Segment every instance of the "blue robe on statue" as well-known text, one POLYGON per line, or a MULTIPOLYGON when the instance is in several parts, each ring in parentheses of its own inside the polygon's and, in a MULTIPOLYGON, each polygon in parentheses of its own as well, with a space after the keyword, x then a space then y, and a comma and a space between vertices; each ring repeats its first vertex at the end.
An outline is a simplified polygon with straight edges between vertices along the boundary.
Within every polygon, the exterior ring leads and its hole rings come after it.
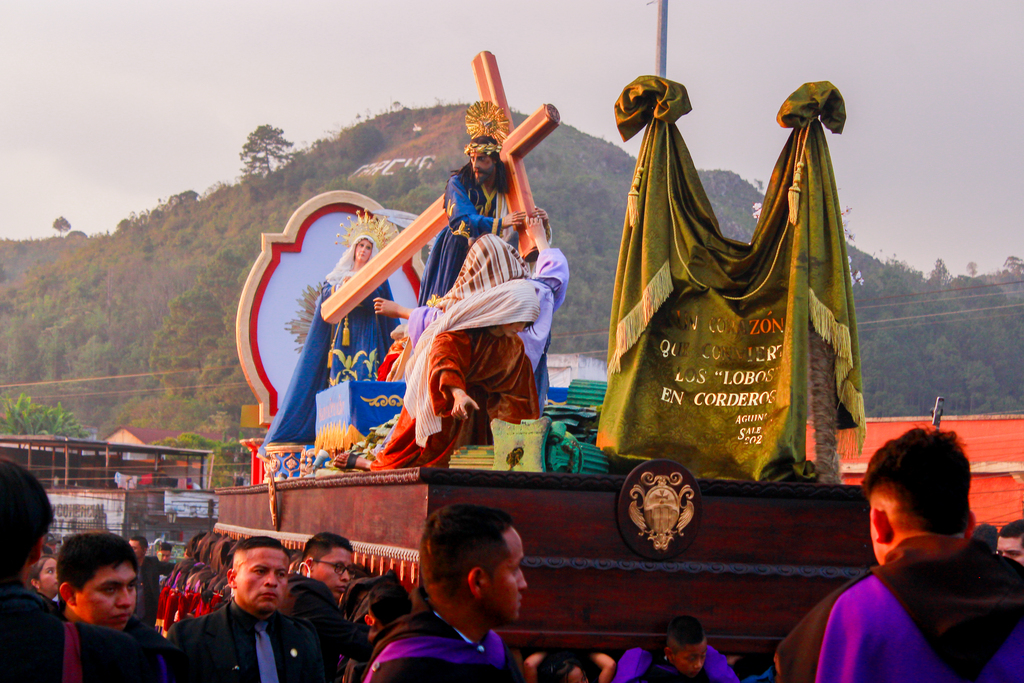
POLYGON ((264 444, 281 443, 294 443, 310 445, 315 442, 316 406, 316 393, 342 381, 351 380, 376 380, 378 368, 392 342, 389 334, 398 326, 398 320, 376 315, 373 308, 373 298, 393 299, 387 280, 348 314, 349 344, 344 346, 344 321, 338 325, 330 325, 320 315, 320 306, 332 293, 332 286, 324 283, 306 339, 287 390, 265 438, 264 444))
POLYGON ((496 192, 488 196, 484 189, 474 184, 467 188, 455 173, 448 181, 444 197, 444 207, 448 217, 448 225, 438 236, 427 260, 421 280, 418 302, 418 306, 426 306, 433 296, 443 297, 455 282, 465 260, 469 247, 469 240, 488 233, 499 235, 504 197, 496 192))

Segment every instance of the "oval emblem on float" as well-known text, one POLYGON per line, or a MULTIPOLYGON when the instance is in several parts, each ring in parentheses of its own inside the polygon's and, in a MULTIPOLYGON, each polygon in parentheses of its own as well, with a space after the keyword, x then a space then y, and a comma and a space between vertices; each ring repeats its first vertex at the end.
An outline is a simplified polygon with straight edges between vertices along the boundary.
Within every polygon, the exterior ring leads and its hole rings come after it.
POLYGON ((693 542, 699 529, 702 512, 700 489, 696 479, 688 469, 671 460, 660 459, 646 462, 638 466, 628 475, 618 496, 617 519, 619 530, 627 546, 640 556, 654 560, 667 560, 679 554, 693 542))

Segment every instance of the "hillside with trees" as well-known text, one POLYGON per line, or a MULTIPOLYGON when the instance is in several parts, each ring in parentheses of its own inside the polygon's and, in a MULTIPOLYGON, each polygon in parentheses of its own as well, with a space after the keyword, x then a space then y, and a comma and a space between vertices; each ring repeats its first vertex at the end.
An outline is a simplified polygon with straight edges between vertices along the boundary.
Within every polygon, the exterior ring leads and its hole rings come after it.
MULTIPOLYGON (((36 404, 61 405, 103 435, 119 425, 211 432, 237 438, 240 406, 254 401, 237 362, 233 324, 241 287, 260 248, 260 233, 281 231, 295 208, 317 193, 345 189, 366 194, 390 209, 419 213, 441 194, 450 172, 465 163, 463 105, 440 105, 421 109, 395 108, 294 151, 282 130, 263 125, 251 135, 240 155, 245 165, 240 179, 199 192, 187 189, 121 221, 110 233, 87 237, 75 232, 45 240, 0 243, 0 383, 9 396, 30 395, 36 404), (418 160, 428 155, 433 162, 394 167, 390 173, 368 174, 364 168, 389 159, 418 160)), ((867 403, 871 415, 923 414, 938 393, 947 397, 947 414, 1022 409, 1021 309, 995 307, 1020 301, 1019 259, 993 275, 952 277, 947 271, 924 275, 897 261, 883 263, 851 248, 856 267, 863 271, 866 283, 858 288, 867 403), (1001 282, 1004 286, 965 290, 1001 282)), ((626 198, 635 160, 620 148, 564 124, 526 158, 535 201, 552 215, 554 243, 568 253, 573 277, 564 307, 556 317, 552 353, 583 352, 602 357, 608 335, 593 331, 607 325, 626 198)), ((720 170, 700 173, 726 235, 748 239, 755 224, 750 207, 763 193, 734 173, 720 170)))

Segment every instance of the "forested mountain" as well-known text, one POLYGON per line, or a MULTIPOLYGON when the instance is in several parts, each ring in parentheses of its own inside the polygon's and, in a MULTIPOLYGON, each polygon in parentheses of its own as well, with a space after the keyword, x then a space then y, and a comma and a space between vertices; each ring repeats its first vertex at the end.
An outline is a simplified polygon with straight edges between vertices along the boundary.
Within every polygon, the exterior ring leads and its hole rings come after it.
MULTIPOLYGON (((28 393, 38 402, 63 405, 102 434, 121 424, 236 434, 240 405, 254 401, 239 368, 234 341, 234 317, 242 284, 260 248, 260 233, 281 231, 293 211, 310 197, 329 190, 348 189, 368 195, 388 208, 419 213, 440 195, 450 171, 464 163, 464 104, 389 111, 318 141, 276 170, 198 192, 187 190, 120 222, 111 233, 86 238, 78 235, 26 242, 0 241, 0 265, 6 281, 0 282, 0 384, 8 394, 28 393), (66 380, 138 374, 135 378, 66 380), (404 160, 384 170, 379 161, 404 160)), ((959 289, 1001 281, 1024 280, 1011 261, 1004 273, 978 278, 955 278, 941 272, 925 276, 896 261, 884 263, 851 249, 867 283, 856 291, 865 308, 860 310, 867 407, 871 415, 923 414, 938 393, 947 396, 947 414, 1022 409, 1022 319, 1015 308, 993 310, 999 303, 1021 301, 1006 288, 959 289), (992 311, 884 322, 876 321, 985 307, 992 311), (952 289, 945 295, 890 297, 952 289), (966 322, 969 317, 1013 313, 966 322)), ((556 244, 568 254, 573 278, 566 302, 555 320, 553 352, 589 352, 600 357, 607 341, 606 329, 625 204, 635 159, 619 148, 564 124, 526 158, 535 201, 551 214, 556 244)), ((728 170, 700 172, 726 235, 747 239, 755 226, 750 207, 762 193, 728 170)))

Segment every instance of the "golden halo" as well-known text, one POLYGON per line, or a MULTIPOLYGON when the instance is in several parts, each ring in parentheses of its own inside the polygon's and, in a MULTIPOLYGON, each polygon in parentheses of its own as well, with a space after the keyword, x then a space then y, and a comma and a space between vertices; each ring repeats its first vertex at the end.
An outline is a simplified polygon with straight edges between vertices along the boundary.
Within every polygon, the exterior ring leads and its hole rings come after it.
POLYGON ((344 246, 351 246, 363 237, 369 237, 375 242, 378 251, 383 250, 388 243, 398 234, 393 224, 383 217, 372 216, 366 212, 357 212, 358 219, 351 224, 343 240, 344 246))
POLYGON ((489 136, 495 139, 499 145, 504 142, 509 132, 509 122, 503 110, 495 104, 485 101, 479 101, 468 107, 465 118, 467 131, 471 138, 476 138, 482 136, 489 136))

